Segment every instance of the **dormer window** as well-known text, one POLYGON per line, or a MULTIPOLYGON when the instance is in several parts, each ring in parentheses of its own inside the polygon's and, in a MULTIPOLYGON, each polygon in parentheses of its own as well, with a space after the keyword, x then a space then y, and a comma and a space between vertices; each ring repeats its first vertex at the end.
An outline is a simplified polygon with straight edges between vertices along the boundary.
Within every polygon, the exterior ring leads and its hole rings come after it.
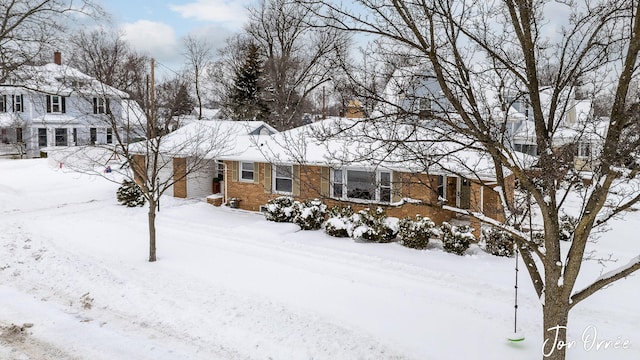
POLYGON ((63 96, 55 95, 47 95, 47 113, 65 113, 65 99, 63 96))

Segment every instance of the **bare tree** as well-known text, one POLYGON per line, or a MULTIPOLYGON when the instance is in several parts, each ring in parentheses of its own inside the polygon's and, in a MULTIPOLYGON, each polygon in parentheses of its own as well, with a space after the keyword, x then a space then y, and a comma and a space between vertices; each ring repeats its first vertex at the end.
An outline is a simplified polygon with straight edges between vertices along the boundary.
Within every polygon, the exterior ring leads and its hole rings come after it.
POLYGON ((212 53, 212 47, 210 43, 204 39, 199 39, 189 35, 184 38, 184 55, 186 59, 188 67, 193 77, 197 104, 198 106, 198 119, 202 119, 202 104, 201 83, 206 72, 210 65, 212 53))
MULTIPOLYGON (((132 99, 125 93, 94 79, 85 91, 78 91, 77 95, 88 103, 86 109, 94 108, 81 116, 106 129, 106 140, 94 142, 80 141, 80 145, 50 152, 49 156, 64 164, 68 168, 81 172, 100 175, 112 181, 118 182, 123 179, 136 182, 148 204, 149 262, 156 261, 156 217, 161 197, 170 190, 178 195, 178 187, 186 188, 187 178, 212 175, 217 169, 215 159, 229 149, 233 136, 216 122, 195 122, 183 127, 185 119, 183 106, 188 93, 186 86, 181 79, 172 79, 155 87, 153 71, 143 84, 135 84, 134 88, 144 88, 147 92, 141 100, 132 99), (100 110, 95 112, 97 102, 100 110)), ((111 57, 98 60, 95 64, 119 60, 111 57)))
MULTIPOLYGON (((514 236, 535 289, 542 302, 544 356, 551 359, 565 359, 566 329, 570 310, 592 294, 640 269, 640 255, 627 264, 601 276, 582 289, 574 288, 585 258, 585 249, 588 242, 608 221, 621 215, 639 201, 637 170, 622 166, 637 153, 640 140, 636 118, 633 114, 637 100, 629 96, 630 86, 638 76, 640 45, 640 5, 638 1, 543 2, 530 0, 520 1, 509 0, 490 2, 436 0, 419 2, 360 0, 354 2, 360 13, 331 1, 303 1, 316 16, 324 18, 329 28, 372 34, 396 45, 399 50, 425 64, 428 77, 437 84, 440 91, 429 95, 429 100, 440 102, 442 111, 431 115, 430 125, 423 128, 434 136, 422 138, 415 132, 399 133, 388 146, 406 149, 406 156, 424 160, 425 167, 438 165, 439 159, 431 155, 435 146, 434 137, 484 152, 491 160, 497 173, 499 191, 505 191, 505 180, 511 173, 530 202, 539 214, 545 239, 538 244, 529 229, 512 219, 524 211, 514 203, 505 204, 509 221, 499 222, 484 218, 473 212, 460 211, 502 228, 514 236), (598 163, 593 166, 591 182, 586 185, 574 170, 569 147, 558 148, 556 139, 565 128, 563 121, 572 110, 572 98, 577 86, 584 80, 598 77, 610 82, 614 94, 607 133, 602 137, 598 163), (508 125, 508 108, 518 100, 527 100, 538 156, 534 167, 512 148, 508 125), (581 201, 572 239, 566 250, 561 247, 561 217, 570 193, 579 193, 581 201), (551 29, 549 17, 557 13, 562 13, 562 27, 551 29)), ((393 118, 382 113, 379 120, 389 130, 401 118, 396 111, 393 118)), ((577 145, 589 125, 583 124, 570 144, 577 145)))
POLYGON ((42 53, 50 54, 53 46, 60 44, 64 36, 63 32, 70 24, 71 16, 80 14, 95 15, 102 14, 102 10, 92 0, 12 0, 0 2, 0 81, 4 81, 7 75, 24 64, 33 64, 44 59, 39 58, 42 53))
POLYGON ((308 104, 308 95, 332 79, 335 60, 338 55, 347 51, 348 37, 345 33, 330 29, 319 29, 311 12, 295 3, 287 0, 262 0, 257 8, 250 10, 250 19, 246 32, 263 53, 266 60, 264 69, 265 73, 265 81, 269 95, 268 99, 272 115, 268 122, 280 129, 288 129, 299 125, 301 116, 308 104))

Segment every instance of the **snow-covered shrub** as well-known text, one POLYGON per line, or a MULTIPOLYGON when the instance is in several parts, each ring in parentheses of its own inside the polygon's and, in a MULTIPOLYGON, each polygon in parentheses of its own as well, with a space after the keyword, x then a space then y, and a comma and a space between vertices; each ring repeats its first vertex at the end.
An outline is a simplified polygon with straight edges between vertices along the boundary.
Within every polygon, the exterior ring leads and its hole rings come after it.
POLYGON ((355 239, 360 239, 371 242, 377 242, 381 243, 386 242, 390 242, 396 237, 397 231, 397 222, 394 226, 389 220, 383 208, 378 207, 374 210, 369 208, 359 211, 351 216, 349 225, 347 230, 350 236, 355 239))
POLYGON ((264 213, 266 220, 270 221, 279 222, 291 222, 295 216, 296 208, 296 202, 290 197, 282 196, 269 200, 265 207, 266 209, 264 213))
POLYGON ((296 201, 296 209, 293 221, 295 224, 299 225, 302 230, 315 230, 320 229, 325 220, 327 206, 317 199, 312 200, 307 200, 301 203, 296 201))
POLYGON ((324 224, 325 231, 328 235, 336 237, 348 237, 349 235, 347 229, 350 223, 350 218, 353 214, 353 211, 350 206, 345 207, 333 206, 328 213, 327 219, 324 224))
POLYGON ((471 228, 465 225, 461 226, 454 226, 446 222, 443 222, 440 228, 442 233, 442 237, 443 249, 447 252, 463 255, 470 245, 471 241, 475 241, 475 238, 471 232, 471 228))
POLYGON ((566 214, 564 214, 559 217, 559 226, 560 230, 559 239, 563 241, 571 241, 577 225, 578 220, 574 217, 566 214))
POLYGON ((142 191, 136 183, 128 180, 124 180, 122 184, 117 191, 117 200, 120 204, 128 207, 132 207, 143 206, 146 201, 142 191))
POLYGON ((500 256, 512 257, 514 254, 514 245, 515 243, 512 235, 505 231, 494 227, 482 230, 482 239, 485 244, 485 251, 493 255, 500 256))
POLYGON ((425 249, 427 246, 430 239, 439 237, 439 232, 434 222, 429 218, 416 215, 415 220, 410 217, 403 218, 398 223, 398 236, 402 241, 402 245, 410 248, 419 249, 425 249))
MULTIPOLYGON (((532 238, 530 240, 529 237, 525 239, 529 241, 526 243, 531 243, 531 242, 537 247, 544 247, 544 237, 545 235, 543 231, 534 231, 528 235, 532 238)), ((523 249, 527 249, 530 247, 529 246, 525 244, 524 246, 523 244, 523 249)))

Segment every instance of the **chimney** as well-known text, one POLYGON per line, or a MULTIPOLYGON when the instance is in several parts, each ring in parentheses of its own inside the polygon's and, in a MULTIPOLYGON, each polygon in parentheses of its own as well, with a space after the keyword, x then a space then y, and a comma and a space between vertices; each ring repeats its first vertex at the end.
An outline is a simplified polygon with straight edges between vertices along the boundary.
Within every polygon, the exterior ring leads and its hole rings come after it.
POLYGON ((61 56, 61 52, 59 51, 55 51, 54 54, 54 63, 58 65, 61 65, 62 63, 61 56))

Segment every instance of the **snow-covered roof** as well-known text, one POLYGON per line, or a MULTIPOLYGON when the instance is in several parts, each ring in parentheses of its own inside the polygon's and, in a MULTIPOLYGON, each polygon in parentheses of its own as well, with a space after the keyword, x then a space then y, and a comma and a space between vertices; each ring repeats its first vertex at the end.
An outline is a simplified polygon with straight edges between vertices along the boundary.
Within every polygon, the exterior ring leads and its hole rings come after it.
MULTIPOLYGON (((268 129, 272 133, 277 132, 274 128, 262 121, 245 121, 217 120, 203 121, 193 120, 173 132, 162 137, 160 145, 160 153, 175 157, 185 157, 196 156, 213 159, 219 159, 223 156, 230 156, 250 147, 254 139, 261 139, 260 129, 268 129)), ((146 142, 138 142, 128 146, 131 153, 146 154, 146 142)))
MULTIPOLYGON (((570 143, 581 142, 589 142, 596 143, 602 141, 606 135, 609 124, 608 120, 581 121, 574 124, 559 127, 555 132, 553 138, 554 146, 559 146, 570 143)), ((523 122, 513 136, 514 143, 523 144, 536 144, 535 124, 532 120, 524 121, 523 122)))
POLYGON ((9 80, 3 85, 3 91, 19 93, 20 90, 28 89, 29 90, 64 96, 76 95, 81 96, 92 96, 122 98, 129 98, 126 93, 103 83, 92 77, 72 67, 65 65, 60 65, 53 63, 40 66, 24 66, 12 73, 9 80))
MULTIPOLYGON (((396 124, 392 127, 375 125, 371 122, 340 118, 332 118, 296 128, 267 137, 257 138, 249 136, 239 137, 239 148, 231 154, 224 156, 225 160, 315 165, 337 167, 352 167, 368 169, 382 168, 396 171, 438 174, 457 174, 471 178, 479 178, 485 181, 495 181, 496 175, 492 160, 487 154, 464 145, 464 138, 457 142, 442 140, 451 137, 450 133, 440 132, 436 129, 419 131, 408 125, 396 124), (388 141, 380 140, 385 137, 392 141, 409 140, 403 145, 391 148, 388 141), (425 155, 420 157, 416 153, 425 155)), ((467 141, 468 145, 478 146, 467 141)))

